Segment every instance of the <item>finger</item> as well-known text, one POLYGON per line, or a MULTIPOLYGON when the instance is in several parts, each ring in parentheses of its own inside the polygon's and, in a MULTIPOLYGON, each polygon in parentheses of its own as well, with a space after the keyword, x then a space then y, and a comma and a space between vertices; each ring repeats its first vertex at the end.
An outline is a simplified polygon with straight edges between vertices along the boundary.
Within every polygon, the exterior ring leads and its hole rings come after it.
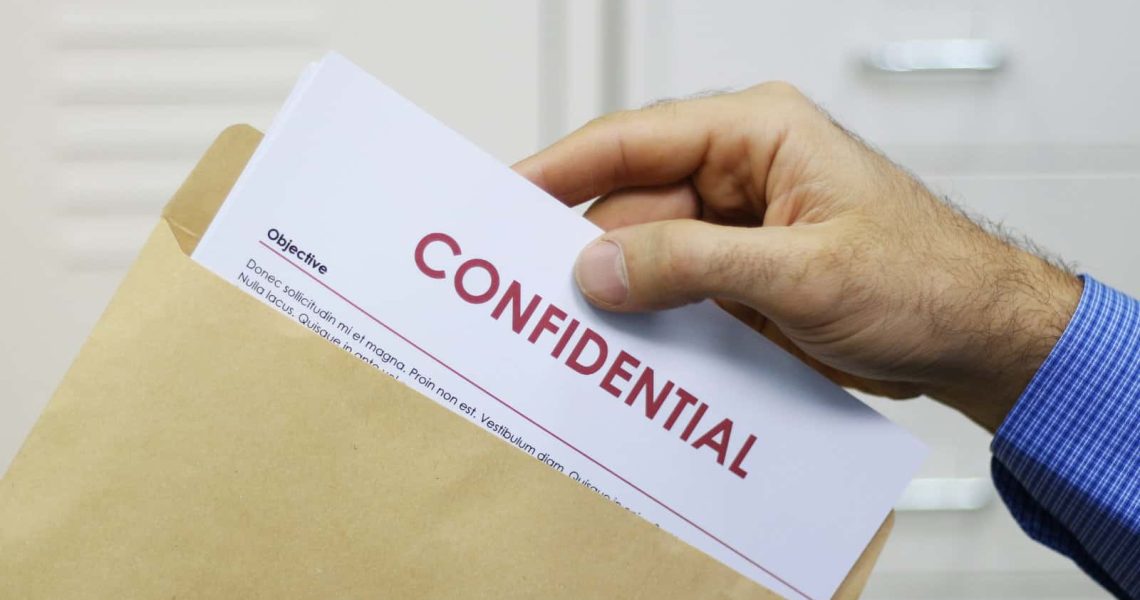
POLYGON ((758 85, 740 92, 656 105, 639 110, 617 113, 595 120, 535 155, 516 164, 514 169, 569 206, 624 188, 661 185, 678 181, 692 174, 699 168, 704 172, 713 167, 711 176, 730 190, 739 188, 746 183, 742 178, 752 178, 756 189, 763 190, 768 169, 793 122, 814 123, 819 121, 819 111, 790 85, 775 82, 758 85))
POLYGON ((585 216, 604 230, 609 230, 648 222, 677 219, 692 219, 699 218, 701 213, 699 198, 691 184, 687 181, 677 184, 648 188, 638 188, 616 191, 598 200, 586 211, 585 216))
POLYGON ((668 308, 709 298, 724 298, 742 302, 763 312, 779 300, 790 273, 803 272, 795 263, 804 254, 793 250, 797 243, 796 233, 790 228, 745 228, 720 226, 694 220, 672 220, 647 223, 616 229, 605 234, 582 251, 575 265, 575 278, 584 295, 594 304, 605 309, 626 312, 668 308))
POLYGON ((708 150, 712 130, 722 118, 714 108, 715 97, 674 103, 614 114, 592 121, 546 149, 514 165, 515 170, 555 197, 572 206, 620 188, 658 185, 676 182, 688 176, 700 166, 708 150))

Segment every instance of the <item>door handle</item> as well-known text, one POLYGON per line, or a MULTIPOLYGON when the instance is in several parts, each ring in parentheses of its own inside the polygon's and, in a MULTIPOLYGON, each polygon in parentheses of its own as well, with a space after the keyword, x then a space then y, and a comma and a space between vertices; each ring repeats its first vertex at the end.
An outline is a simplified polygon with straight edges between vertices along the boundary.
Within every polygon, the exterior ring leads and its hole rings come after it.
POLYGON ((943 72, 993 72, 1003 68, 1006 59, 1004 50, 993 41, 981 39, 928 39, 886 43, 869 53, 865 62, 871 68, 878 71, 889 73, 943 72))

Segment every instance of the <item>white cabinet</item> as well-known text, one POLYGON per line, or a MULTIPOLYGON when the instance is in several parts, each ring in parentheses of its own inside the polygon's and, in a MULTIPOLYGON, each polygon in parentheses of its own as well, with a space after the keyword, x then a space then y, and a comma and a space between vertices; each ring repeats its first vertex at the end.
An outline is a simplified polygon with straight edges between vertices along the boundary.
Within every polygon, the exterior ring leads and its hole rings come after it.
MULTIPOLYGON (((742 87, 768 80, 786 80, 798 86, 849 128, 925 178, 933 188, 976 213, 998 221, 1123 291, 1140 295, 1140 247, 1132 242, 1140 211, 1140 57, 1132 46, 1140 5, 1120 0, 1083 2, 1011 0, 1002 2, 881 0, 872 2, 782 0, 705 2, 698 0, 633 0, 627 3, 621 68, 627 75, 611 94, 630 108, 661 98, 742 87), (887 43, 909 40, 949 40, 961 38, 986 39, 1002 47, 1005 63, 993 72, 936 72, 884 73, 866 65, 867 57, 887 43)), ((933 453, 905 501, 895 529, 866 595, 870 598, 1100 598, 1105 594, 1066 559, 1029 540, 1009 517, 988 481, 990 436, 954 412, 926 400, 900 403, 871 399, 871 403, 927 441, 933 453)))
POLYGON ((843 122, 880 146, 920 145, 1133 144, 1140 136, 1140 120, 1129 118, 1140 97, 1140 55, 1133 48, 1135 24, 1140 18, 1140 5, 1120 0, 1100 0, 1089 2, 1012 0, 988 3, 959 0, 949 2, 784 0, 705 2, 697 0, 634 1, 627 97, 633 105, 661 97, 681 96, 702 90, 742 87, 765 80, 780 79, 794 82, 843 122), (908 40, 946 40, 961 38, 989 39, 1004 50, 1004 66, 992 72, 886 74, 867 67, 866 58, 887 43, 908 40))

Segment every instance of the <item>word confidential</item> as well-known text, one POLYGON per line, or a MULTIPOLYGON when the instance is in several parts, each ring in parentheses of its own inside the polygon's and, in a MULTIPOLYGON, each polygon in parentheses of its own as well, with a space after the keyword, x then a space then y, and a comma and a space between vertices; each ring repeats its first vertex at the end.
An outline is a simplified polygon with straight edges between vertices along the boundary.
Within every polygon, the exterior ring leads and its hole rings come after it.
POLYGON ((429 233, 418 242, 414 254, 415 264, 424 275, 433 279, 452 278, 456 294, 465 302, 476 305, 488 304, 492 306, 490 316, 497 321, 509 312, 511 329, 532 344, 538 345, 540 340, 554 341, 549 355, 583 376, 600 376, 597 387, 631 407, 641 401, 646 420, 656 422, 696 450, 706 449, 714 455, 717 463, 742 479, 748 476, 744 463, 758 438, 750 433, 739 443, 740 434, 734 435, 734 421, 728 417, 716 418, 710 404, 663 376, 628 352, 611 346, 603 336, 551 302, 544 305, 542 295, 530 294, 525 302, 521 283, 515 279, 503 287, 499 271, 493 264, 483 258, 470 258, 459 263, 452 273, 428 264, 425 254, 430 246, 440 245, 456 258, 463 254, 457 240, 444 233, 429 233))

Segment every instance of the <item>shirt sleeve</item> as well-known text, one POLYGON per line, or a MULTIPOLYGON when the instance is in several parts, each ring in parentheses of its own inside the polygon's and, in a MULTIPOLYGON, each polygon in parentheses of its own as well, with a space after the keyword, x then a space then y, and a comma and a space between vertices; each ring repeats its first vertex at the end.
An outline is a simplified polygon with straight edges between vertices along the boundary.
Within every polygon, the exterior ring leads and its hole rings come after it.
POLYGON ((1028 535, 1073 559, 1086 572, 1117 597, 1140 599, 1140 302, 1085 275, 1083 295, 1068 326, 995 435, 992 445, 992 476, 1003 501, 1028 535))

